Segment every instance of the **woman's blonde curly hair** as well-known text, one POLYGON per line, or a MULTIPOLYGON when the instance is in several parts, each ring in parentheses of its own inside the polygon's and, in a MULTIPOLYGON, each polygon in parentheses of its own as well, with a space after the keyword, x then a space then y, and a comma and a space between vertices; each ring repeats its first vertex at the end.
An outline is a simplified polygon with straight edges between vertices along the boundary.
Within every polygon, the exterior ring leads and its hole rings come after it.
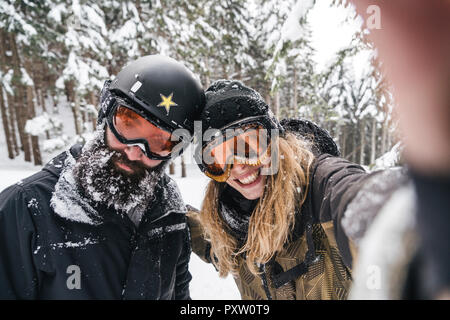
POLYGON ((265 190, 253 212, 250 218, 247 240, 242 248, 238 248, 237 240, 226 231, 226 226, 219 212, 219 196, 226 184, 211 180, 207 187, 205 198, 203 202, 200 214, 200 218, 206 237, 211 243, 211 256, 216 258, 213 261, 221 276, 225 276, 229 273, 236 275, 243 260, 241 256, 245 253, 245 262, 252 273, 257 274, 258 272, 256 265, 266 263, 273 257, 276 252, 281 250, 288 239, 294 226, 296 210, 304 203, 308 190, 308 183, 311 165, 314 159, 309 143, 291 133, 287 133, 284 137, 278 137, 278 172, 267 177, 265 190))

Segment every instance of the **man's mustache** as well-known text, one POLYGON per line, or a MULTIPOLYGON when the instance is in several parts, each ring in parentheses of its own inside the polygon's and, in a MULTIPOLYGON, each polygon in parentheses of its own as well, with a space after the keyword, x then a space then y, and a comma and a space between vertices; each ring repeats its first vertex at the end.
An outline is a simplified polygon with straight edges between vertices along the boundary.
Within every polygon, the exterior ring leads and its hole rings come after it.
POLYGON ((116 164, 119 162, 127 166, 133 171, 133 175, 140 175, 144 174, 144 172, 149 171, 150 171, 150 168, 146 167, 143 163, 137 161, 133 161, 129 160, 126 154, 118 151, 114 151, 114 153, 110 160, 110 163, 114 165, 117 168, 116 164))
POLYGON ((143 162, 129 160, 126 154, 122 152, 114 150, 114 154, 110 157, 109 163, 116 169, 118 170, 117 161, 129 167, 134 173, 125 172, 124 170, 119 170, 125 174, 129 176, 139 177, 143 177, 145 175, 145 171, 149 173, 160 170, 161 167, 165 166, 165 161, 163 161, 158 165, 154 167, 149 167, 142 163, 143 162))

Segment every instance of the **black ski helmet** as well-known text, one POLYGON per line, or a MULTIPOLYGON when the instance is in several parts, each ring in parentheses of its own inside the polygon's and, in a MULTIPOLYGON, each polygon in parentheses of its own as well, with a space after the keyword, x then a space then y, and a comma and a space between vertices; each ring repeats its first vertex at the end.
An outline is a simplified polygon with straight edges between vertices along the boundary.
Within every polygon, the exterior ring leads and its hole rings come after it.
POLYGON ((99 115, 99 122, 106 116, 114 103, 114 97, 120 97, 147 113, 156 125, 170 132, 180 128, 189 130, 192 136, 194 129, 194 122, 199 116, 205 103, 204 92, 199 82, 194 76, 182 63, 163 55, 147 55, 132 62, 119 72, 114 80, 106 82, 101 96, 101 109, 99 115))

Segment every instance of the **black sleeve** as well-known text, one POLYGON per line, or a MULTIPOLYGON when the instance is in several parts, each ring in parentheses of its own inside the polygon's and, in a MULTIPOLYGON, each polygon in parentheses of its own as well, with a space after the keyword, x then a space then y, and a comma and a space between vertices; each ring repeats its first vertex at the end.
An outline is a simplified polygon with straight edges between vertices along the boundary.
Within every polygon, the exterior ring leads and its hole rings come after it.
POLYGON ((361 182, 357 184, 357 192, 348 204, 341 221, 342 226, 345 231, 346 235, 350 238, 358 245, 361 240, 377 215, 390 198, 395 191, 408 181, 408 177, 406 169, 398 168, 388 169, 373 172, 367 175, 361 182))
POLYGON ((349 246, 349 238, 356 243, 361 238, 383 205, 389 198, 393 191, 406 181, 406 174, 404 170, 393 169, 382 170, 369 173, 360 166, 344 159, 327 155, 322 155, 317 158, 312 179, 312 191, 313 211, 321 222, 333 221, 334 230, 337 243, 345 264, 351 268, 352 258, 349 246))
POLYGON ((34 227, 28 206, 33 199, 27 199, 21 187, 17 185, 13 185, 5 190, 0 195, 0 299, 36 299, 38 294, 37 275, 33 260, 33 247, 36 240, 34 227))
POLYGON ((192 278, 188 268, 189 264, 191 251, 189 229, 186 225, 185 234, 185 238, 183 242, 183 249, 177 265, 176 273, 175 296, 175 300, 190 300, 189 284, 192 278))
POLYGON ((313 167, 310 193, 314 218, 322 222, 333 221, 334 230, 336 241, 345 265, 351 268, 352 260, 348 238, 341 225, 341 220, 347 206, 361 187, 363 180, 367 178, 368 174, 362 167, 358 165, 341 158, 331 156, 327 154, 323 154, 316 159, 316 163, 313 167))

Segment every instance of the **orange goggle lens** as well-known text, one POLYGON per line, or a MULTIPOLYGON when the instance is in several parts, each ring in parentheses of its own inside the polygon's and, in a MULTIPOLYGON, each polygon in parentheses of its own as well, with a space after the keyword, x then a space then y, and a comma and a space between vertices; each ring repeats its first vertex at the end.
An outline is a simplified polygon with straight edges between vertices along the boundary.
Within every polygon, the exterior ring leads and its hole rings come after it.
POLYGON ((231 131, 226 131, 224 135, 220 136, 211 142, 204 148, 203 155, 203 160, 206 171, 206 175, 220 182, 227 181, 231 170, 232 163, 239 163, 249 165, 260 165, 262 160, 265 158, 269 150, 268 145, 269 141, 267 131, 260 125, 248 125, 243 128, 238 128, 231 131))
POLYGON ((172 135, 171 133, 159 128, 133 110, 123 106, 118 106, 114 115, 113 120, 114 126, 120 135, 127 140, 143 139, 146 140, 152 152, 157 154, 166 155, 170 153, 178 141, 171 141, 172 135))

